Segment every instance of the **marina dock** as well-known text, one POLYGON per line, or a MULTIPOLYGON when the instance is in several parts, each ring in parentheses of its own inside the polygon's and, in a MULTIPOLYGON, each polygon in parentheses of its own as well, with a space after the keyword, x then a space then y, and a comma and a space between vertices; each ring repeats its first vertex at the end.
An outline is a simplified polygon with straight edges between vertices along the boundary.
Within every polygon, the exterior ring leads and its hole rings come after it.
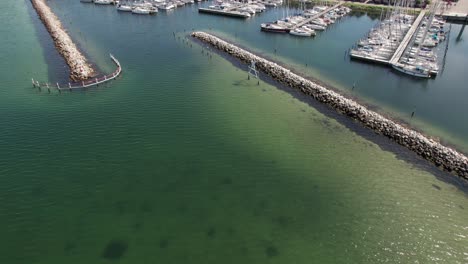
POLYGON ((335 9, 341 6, 345 2, 339 2, 339 3, 320 12, 314 15, 299 23, 290 28, 290 30, 294 30, 294 29, 302 27, 302 26, 307 24, 313 20, 314 20, 335 9))
POLYGON ((413 22, 411 26, 404 36, 393 54, 390 58, 386 59, 379 56, 375 56, 372 54, 368 54, 356 53, 350 52, 350 57, 353 59, 361 60, 369 62, 391 66, 399 61, 401 57, 404 53, 408 45, 420 26, 422 21, 426 14, 426 10, 422 10, 413 22))
POLYGON ((440 7, 436 14, 440 16, 441 16, 448 21, 450 21, 458 23, 468 24, 468 0, 459 0, 456 2, 454 2, 450 4, 446 3, 440 7))
POLYGON ((406 34, 402 41, 393 55, 389 62, 391 64, 399 63, 398 62, 403 54, 407 47, 420 25, 422 20, 427 12, 423 9, 418 16, 413 23, 413 24, 406 34))

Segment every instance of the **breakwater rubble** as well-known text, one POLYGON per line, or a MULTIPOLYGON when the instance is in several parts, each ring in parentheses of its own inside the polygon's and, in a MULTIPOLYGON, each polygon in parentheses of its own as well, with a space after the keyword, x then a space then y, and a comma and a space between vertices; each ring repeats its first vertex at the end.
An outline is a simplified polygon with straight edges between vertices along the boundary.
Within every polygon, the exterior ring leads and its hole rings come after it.
POLYGON ((68 34, 63 28, 60 21, 47 4, 42 0, 31 0, 32 3, 39 17, 46 27, 52 38, 58 51, 64 58, 70 69, 70 78, 75 81, 85 80, 94 76, 94 71, 83 54, 78 49, 68 34))
POLYGON ((225 52, 242 61, 248 63, 255 60, 257 69, 267 74, 275 80, 290 87, 297 89, 323 103, 331 107, 340 113, 350 117, 360 122, 365 126, 373 130, 377 133, 385 136, 413 151, 425 159, 433 163, 438 167, 468 180, 468 158, 464 155, 451 148, 444 146, 439 142, 424 135, 412 129, 406 127, 375 112, 368 109, 360 104, 308 79, 302 77, 279 65, 251 53, 210 34, 203 32, 193 32, 192 37, 210 45, 219 50, 225 52))

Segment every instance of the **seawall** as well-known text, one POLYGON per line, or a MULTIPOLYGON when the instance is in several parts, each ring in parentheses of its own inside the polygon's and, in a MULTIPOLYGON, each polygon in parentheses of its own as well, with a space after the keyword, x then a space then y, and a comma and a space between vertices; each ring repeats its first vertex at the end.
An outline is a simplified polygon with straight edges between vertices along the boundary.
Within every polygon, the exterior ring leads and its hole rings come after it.
POLYGON ((299 90, 334 109, 340 113, 356 120, 377 133, 384 135, 401 145, 406 147, 425 159, 433 163, 438 167, 468 180, 468 158, 464 155, 451 148, 444 146, 440 143, 414 130, 405 127, 400 124, 366 108, 353 100, 347 98, 321 85, 304 78, 277 64, 255 55, 238 47, 205 32, 193 32, 192 37, 196 38, 203 42, 208 44, 221 51, 225 52, 242 61, 248 63, 254 60, 257 68, 279 82, 283 84, 299 90))
POLYGON ((57 17, 43 0, 31 0, 32 3, 39 17, 46 27, 53 40, 58 51, 64 58, 70 69, 70 78, 75 81, 86 80, 94 75, 94 70, 88 62, 84 55, 80 52, 67 33, 63 28, 60 21, 57 17))

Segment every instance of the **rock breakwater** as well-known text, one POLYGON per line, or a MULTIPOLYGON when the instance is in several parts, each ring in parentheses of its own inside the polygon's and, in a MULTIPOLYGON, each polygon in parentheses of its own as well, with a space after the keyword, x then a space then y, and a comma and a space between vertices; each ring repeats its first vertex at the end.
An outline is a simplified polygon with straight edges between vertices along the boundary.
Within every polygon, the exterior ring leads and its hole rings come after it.
POLYGON ((67 33, 63 28, 60 21, 47 4, 42 0, 31 0, 32 3, 42 22, 43 22, 51 36, 59 53, 63 56, 70 69, 70 78, 75 81, 86 80, 94 75, 94 70, 83 55, 78 49, 67 33))
POLYGON ((200 40, 223 52, 225 52, 242 61, 248 63, 255 60, 257 68, 279 82, 283 84, 299 90, 334 109, 340 113, 356 120, 377 133, 384 135, 401 145, 413 151, 425 159, 433 163, 440 168, 457 175, 468 181, 468 158, 464 155, 451 148, 444 146, 440 143, 414 130, 407 128, 400 124, 364 107, 358 103, 335 92, 321 85, 302 77, 279 65, 251 53, 210 34, 203 32, 193 32, 192 37, 200 40))

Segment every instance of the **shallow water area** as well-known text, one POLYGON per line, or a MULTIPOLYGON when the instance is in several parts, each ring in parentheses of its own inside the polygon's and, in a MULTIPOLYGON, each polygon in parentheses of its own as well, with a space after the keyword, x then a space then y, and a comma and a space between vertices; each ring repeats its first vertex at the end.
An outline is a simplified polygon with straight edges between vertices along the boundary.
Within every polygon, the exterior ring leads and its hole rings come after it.
POLYGON ((16 14, 0 17, 1 22, 10 26, 0 29, 0 46, 13 52, 1 54, 0 78, 8 84, 0 92, 1 125, 0 156, 0 263, 267 263, 304 263, 313 260, 318 263, 379 263, 389 261, 396 263, 465 263, 468 252, 467 238, 468 198, 465 188, 446 180, 451 176, 435 171, 420 160, 409 161, 400 157, 411 153, 390 151, 378 140, 373 140, 326 111, 321 110, 293 91, 276 87, 264 81, 247 80, 246 71, 212 51, 208 54, 197 44, 183 38, 192 28, 224 28, 228 36, 241 22, 247 25, 274 15, 275 10, 247 21, 197 14, 195 5, 149 17, 120 13, 109 7, 82 4, 77 1, 48 1, 78 44, 104 72, 114 70, 107 53, 111 52, 123 63, 123 77, 108 85, 85 91, 61 94, 40 92, 30 87, 30 78, 66 78, 53 70, 58 63, 47 63, 41 43, 46 36, 38 34, 28 13, 29 4, 0 3, 0 9, 16 14))

